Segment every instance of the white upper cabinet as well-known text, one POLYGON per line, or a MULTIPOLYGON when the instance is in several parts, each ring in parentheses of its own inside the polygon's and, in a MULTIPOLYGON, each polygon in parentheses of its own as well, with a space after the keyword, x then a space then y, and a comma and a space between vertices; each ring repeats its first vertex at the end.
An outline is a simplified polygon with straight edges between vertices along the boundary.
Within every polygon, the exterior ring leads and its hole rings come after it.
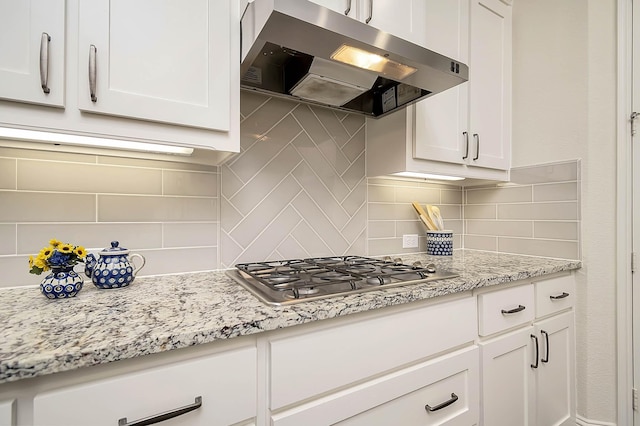
POLYGON ((353 4, 358 2, 360 0, 309 0, 314 3, 335 11, 357 19, 357 6, 353 4))
POLYGON ((53 106, 64 107, 65 35, 65 0, 0 0, 0 99, 53 106))
POLYGON ((469 72, 469 123, 471 165, 501 169, 510 168, 511 122, 511 42, 512 14, 511 7, 498 0, 474 0, 471 4, 471 26, 469 72))
POLYGON ((378 120, 367 119, 367 172, 369 177, 404 172, 439 174, 486 180, 507 180, 510 166, 511 114, 511 7, 498 0, 453 0, 449 1, 425 0, 411 18, 414 41, 432 50, 467 64, 469 68, 469 81, 419 102, 414 105, 378 120))
POLYGON ((171 0, 140 0, 133 2, 122 0, 82 0, 80 4, 79 18, 78 69, 79 80, 78 107, 84 111, 225 131, 229 129, 229 100, 230 95, 229 66, 219 66, 228 62, 230 47, 229 1, 212 3, 208 0, 194 0, 187 2, 171 0))

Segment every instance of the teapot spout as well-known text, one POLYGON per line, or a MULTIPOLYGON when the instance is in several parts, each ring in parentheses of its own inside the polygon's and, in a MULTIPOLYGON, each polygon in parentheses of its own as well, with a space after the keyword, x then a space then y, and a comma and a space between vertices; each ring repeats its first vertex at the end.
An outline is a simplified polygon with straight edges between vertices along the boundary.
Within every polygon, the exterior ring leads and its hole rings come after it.
POLYGON ((85 266, 84 271, 86 276, 90 278, 92 277, 92 274, 95 266, 97 262, 97 260, 94 254, 89 253, 85 258, 85 266))

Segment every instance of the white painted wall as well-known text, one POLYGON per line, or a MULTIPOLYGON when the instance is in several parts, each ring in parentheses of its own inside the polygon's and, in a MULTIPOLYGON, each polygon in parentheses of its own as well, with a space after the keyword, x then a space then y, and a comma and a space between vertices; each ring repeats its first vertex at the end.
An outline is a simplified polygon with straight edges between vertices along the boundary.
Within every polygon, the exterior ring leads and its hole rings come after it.
POLYGON ((578 415, 592 423, 616 421, 616 396, 615 225, 616 136, 615 127, 616 97, 616 0, 515 0, 514 7, 513 167, 578 158, 582 158, 582 238, 583 268, 579 274, 578 303, 576 311, 577 345, 578 415))

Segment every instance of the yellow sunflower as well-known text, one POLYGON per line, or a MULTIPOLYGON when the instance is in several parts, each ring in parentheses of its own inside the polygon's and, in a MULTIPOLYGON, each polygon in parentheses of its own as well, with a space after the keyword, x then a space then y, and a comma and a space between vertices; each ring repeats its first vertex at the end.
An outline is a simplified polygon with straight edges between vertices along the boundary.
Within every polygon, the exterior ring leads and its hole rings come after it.
POLYGON ((87 254, 85 248, 81 246, 76 246, 73 252, 80 258, 84 258, 86 255, 87 254))
POLYGON ((29 266, 30 270, 34 265, 34 262, 35 260, 33 256, 29 256, 29 266))
POLYGON ((57 250, 64 254, 69 254, 73 252, 73 245, 66 243, 62 243, 58 245, 57 250))
POLYGON ((61 241, 60 241, 56 239, 51 239, 49 242, 50 245, 55 248, 56 247, 61 244, 62 244, 61 241))
POLYGON ((37 258, 42 259, 47 259, 53 254, 54 250, 54 248, 52 247, 46 247, 42 249, 37 256, 37 258))
POLYGON ((47 264, 44 260, 40 258, 36 258, 34 262, 34 264, 36 267, 46 271, 46 270, 50 269, 49 268, 47 264))

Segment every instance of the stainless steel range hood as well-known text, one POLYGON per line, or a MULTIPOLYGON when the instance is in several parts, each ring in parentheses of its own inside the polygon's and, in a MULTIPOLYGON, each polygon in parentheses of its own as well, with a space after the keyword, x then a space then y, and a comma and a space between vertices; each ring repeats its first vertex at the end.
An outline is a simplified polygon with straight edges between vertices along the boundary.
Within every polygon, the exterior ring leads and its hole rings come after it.
POLYGON ((249 4, 241 20, 242 42, 241 87, 246 90, 254 90, 273 96, 283 97, 377 118, 467 81, 469 67, 457 61, 374 28, 364 23, 306 0, 256 0, 249 4))

